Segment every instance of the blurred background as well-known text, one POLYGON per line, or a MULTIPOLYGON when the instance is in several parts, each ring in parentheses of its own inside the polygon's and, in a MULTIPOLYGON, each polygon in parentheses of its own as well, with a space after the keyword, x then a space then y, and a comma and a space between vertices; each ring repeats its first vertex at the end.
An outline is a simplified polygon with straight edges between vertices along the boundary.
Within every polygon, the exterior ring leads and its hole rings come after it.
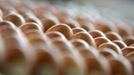
POLYGON ((134 0, 34 0, 38 2, 39 1, 46 1, 54 3, 68 3, 69 4, 71 2, 79 4, 79 5, 87 7, 88 5, 88 8, 94 8, 93 12, 95 10, 96 12, 96 10, 100 12, 101 14, 106 16, 107 15, 113 15, 114 14, 116 16, 124 17, 129 20, 133 21, 134 19, 134 0))

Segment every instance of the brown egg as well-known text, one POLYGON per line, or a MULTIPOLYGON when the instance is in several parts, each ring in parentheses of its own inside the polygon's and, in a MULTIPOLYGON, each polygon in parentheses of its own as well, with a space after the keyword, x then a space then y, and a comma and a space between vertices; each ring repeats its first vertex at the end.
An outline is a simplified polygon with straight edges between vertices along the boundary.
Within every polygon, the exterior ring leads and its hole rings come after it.
MULTIPOLYGON (((85 67, 86 66, 82 66, 86 64, 82 62, 84 62, 83 59, 81 63, 81 60, 80 62, 81 58, 80 59, 79 61, 78 58, 71 57, 74 55, 70 55, 68 56, 64 55, 64 60, 62 64, 60 64, 61 66, 61 70, 60 75, 70 75, 74 74, 81 75, 85 75, 85 70, 86 72, 85 67)), ((79 56, 78 55, 78 57, 79 57, 79 56)))
POLYGON ((101 44, 111 42, 110 40, 104 37, 97 37, 94 39, 97 47, 99 47, 101 44))
POLYGON ((115 59, 119 57, 119 56, 116 52, 109 48, 104 48, 99 50, 99 54, 103 56, 109 60, 114 58, 115 59))
POLYGON ((35 4, 31 4, 30 3, 29 8, 31 11, 32 12, 38 17, 40 18, 45 14, 43 13, 47 14, 45 12, 47 11, 43 11, 47 9, 44 7, 48 4, 46 3, 40 3, 38 6, 38 8, 35 4))
POLYGON ((58 24, 60 25, 55 25, 48 29, 46 32, 56 32, 54 31, 61 32, 67 39, 71 39, 71 38, 73 34, 73 32, 70 27, 65 24, 58 24))
MULTIPOLYGON (((94 22, 95 19, 89 15, 83 14, 80 16, 75 16, 76 22, 77 20, 80 24, 81 25, 85 22, 94 22)), ((78 15, 80 15, 79 13, 78 15)))
POLYGON ((70 51, 70 44, 68 44, 68 41, 63 39, 52 39, 52 43, 60 49, 62 53, 68 53, 69 55, 70 51))
POLYGON ((59 23, 58 19, 56 17, 52 16, 48 17, 50 16, 45 16, 45 18, 41 19, 41 20, 43 24, 43 28, 44 26, 43 31, 45 32, 50 28, 55 25, 59 23))
POLYGON ((56 39, 58 40, 53 40, 53 44, 56 46, 58 47, 56 48, 60 48, 59 49, 63 54, 64 60, 62 64, 60 64, 61 66, 61 75, 65 75, 64 74, 68 75, 72 74, 83 75, 85 70, 84 69, 84 65, 85 65, 82 58, 79 54, 77 50, 75 50, 75 49, 71 44, 70 42, 69 44, 69 42, 62 39, 56 39))
MULTIPOLYGON (((18 51, 20 56, 21 56, 21 54, 19 50, 21 49, 21 40, 19 40, 19 36, 17 36, 18 34, 17 30, 9 28, 8 28, 4 29, 4 30, 0 32, 4 41, 4 42, 6 45, 6 50, 10 51, 8 52, 9 54, 6 55, 9 55, 9 60, 13 60, 12 59, 12 56, 11 57, 10 54, 11 52, 11 55, 13 55, 13 57, 18 54, 12 54, 13 53, 18 53, 18 51), (13 51, 12 52, 12 50, 13 50, 13 51), (10 59, 10 58, 11 58, 11 59, 10 59)), ((19 59, 19 56, 17 56, 18 57, 19 59)), ((15 57, 14 59, 16 59, 15 57)))
POLYGON ((120 57, 122 58, 117 59, 113 59, 109 60, 110 66, 111 64, 112 75, 132 75, 132 69, 131 65, 127 59, 120 57))
POLYGON ((87 71, 82 69, 84 68, 79 66, 85 64, 83 63, 79 63, 74 60, 71 55, 69 56, 67 58, 67 55, 64 59, 64 61, 61 65, 60 63, 61 66, 60 73, 59 75, 74 75, 72 74, 79 75, 85 75, 85 71, 87 71), (83 73, 83 71, 84 71, 84 72, 83 73))
POLYGON ((55 9, 59 11, 53 11, 53 13, 58 19, 61 23, 65 22, 65 20, 71 18, 72 16, 70 12, 64 9, 60 10, 58 9, 60 8, 57 8, 55 9))
MULTIPOLYGON (((128 55, 127 53, 125 57, 131 62, 132 61, 133 62, 134 61, 133 56, 134 58, 134 52, 129 52, 128 55)), ((133 64, 133 66, 134 66, 134 65, 133 64)))
POLYGON ((120 36, 124 37, 123 38, 127 36, 132 35, 132 31, 133 33, 132 29, 133 30, 131 26, 127 24, 121 23, 123 24, 117 24, 118 34, 119 32, 120 36))
POLYGON ((107 32, 116 31, 115 25, 111 22, 105 21, 107 20, 101 21, 102 20, 95 22, 94 25, 96 29, 101 31, 105 33, 107 32))
POLYGON ((26 22, 34 22, 37 23, 43 30, 43 26, 42 23, 34 14, 30 12, 26 12, 26 19, 25 17, 26 22))
POLYGON ((80 25, 81 27, 87 31, 90 31, 95 29, 94 24, 91 22, 93 22, 92 19, 94 18, 90 17, 88 16, 90 15, 86 15, 82 14, 84 15, 79 14, 77 14, 82 16, 76 16, 76 20, 80 25))
POLYGON ((28 39, 32 45, 44 44, 45 42, 46 41, 42 39, 44 39, 42 34, 39 34, 41 33, 37 30, 31 30, 30 32, 26 32, 25 34, 28 39))
POLYGON ((104 43, 99 46, 99 48, 109 48, 121 55, 122 55, 122 51, 121 50, 117 45, 113 43, 107 42, 108 43, 104 43))
POLYGON ((105 37, 105 34, 101 31, 97 30, 93 30, 88 33, 91 34, 93 38, 100 37, 105 37))
POLYGON ((89 48, 90 47, 87 42, 81 39, 73 39, 75 40, 71 40, 71 43, 78 49, 85 48, 89 48))
POLYGON ((37 57, 35 58, 37 58, 35 62, 34 61, 34 66, 32 68, 31 75, 47 75, 45 74, 52 75, 58 75, 58 67, 56 62, 53 56, 48 52, 46 51, 51 49, 47 48, 47 50, 43 49, 44 48, 39 48, 38 46, 38 49, 36 45, 36 51, 37 57))
POLYGON ((20 52, 21 48, 19 43, 17 39, 13 37, 11 39, 11 37, 3 40, 6 40, 4 41, 6 45, 7 51, 8 49, 8 55, 7 53, 8 59, 8 60, 12 60, 10 61, 17 59, 18 58, 22 58, 22 53, 20 52))
MULTIPOLYGON (((39 48, 38 46, 38 49, 36 45, 36 53, 37 57, 35 58, 37 58, 35 62, 34 61, 34 66, 32 68, 32 75, 37 75, 48 74, 53 75, 53 74, 57 75, 58 70, 57 72, 58 68, 57 64, 53 56, 48 52, 44 49, 43 48, 39 48)), ((51 50, 49 49, 47 48, 47 50, 51 50)))
POLYGON ((16 30, 14 29, 8 28, 0 32, 2 35, 5 47, 5 59, 6 57, 5 61, 6 60, 1 67, 2 72, 6 73, 4 74, 9 74, 13 75, 21 73, 22 75, 25 74, 27 75, 29 73, 28 70, 29 72, 26 62, 26 60, 24 52, 23 53, 24 47, 23 49, 24 41, 26 41, 20 36, 21 34, 16 28, 16 30), (24 40, 21 40, 19 39, 23 39, 24 40))
POLYGON ((121 35, 119 35, 115 32, 109 32, 105 34, 108 39, 112 41, 117 40, 121 40, 122 42, 122 38, 119 36, 121 35))
POLYGON ((9 14, 4 16, 3 18, 5 19, 3 20, 10 21, 16 25, 17 27, 20 26, 25 23, 25 21, 23 17, 24 16, 22 16, 19 14, 15 12, 13 12, 9 13, 9 14))
POLYGON ((91 49, 92 50, 85 48, 81 49, 80 48, 80 52, 85 60, 87 65, 86 68, 87 66, 87 75, 95 75, 93 74, 100 75, 109 75, 110 73, 108 62, 104 59, 102 58, 104 57, 98 58, 97 59, 98 55, 97 52, 91 49))
POLYGON ((133 33, 133 26, 132 28, 131 23, 127 22, 125 22, 121 20, 117 19, 119 20, 116 20, 115 24, 117 29, 118 29, 117 33, 121 35, 120 36, 124 38, 125 37, 129 35, 132 35, 133 33), (129 26, 129 24, 130 24, 130 25, 129 26))
POLYGON ((122 49, 123 55, 125 56, 129 53, 134 52, 134 47, 126 47, 122 49))
POLYGON ((64 23, 70 26, 71 28, 75 28, 80 27, 80 24, 76 21, 72 19, 66 19, 66 21, 64 23))
POLYGON ((81 28, 72 28, 73 34, 75 34, 79 32, 87 32, 85 29, 81 28))
POLYGON ((56 39, 60 39, 67 40, 65 36, 63 34, 59 32, 49 32, 45 33, 49 38, 53 40, 56 39))
POLYGON ((95 47, 95 45, 96 47, 95 42, 92 36, 89 34, 85 32, 79 32, 75 34, 72 36, 72 39, 81 39, 85 41, 90 45, 95 47))
POLYGON ((129 53, 125 56, 129 61, 131 64, 133 71, 133 75, 134 75, 134 52, 131 52, 129 53))
POLYGON ((116 41, 111 41, 120 47, 120 49, 127 47, 127 46, 124 42, 119 40, 114 40, 116 41))
POLYGON ((11 37, 11 38, 14 37, 16 38, 17 37, 17 33, 16 29, 8 28, 1 30, 1 34, 3 38, 4 36, 4 39, 7 39, 11 37))
POLYGON ((12 22, 6 21, 2 21, 4 22, 0 22, 0 30, 3 30, 7 28, 11 28, 16 29, 16 27, 12 22))
POLYGON ((89 22, 85 22, 85 24, 81 24, 81 27, 87 31, 90 31, 95 29, 93 24, 89 22))
POLYGON ((131 46, 129 45, 134 44, 134 37, 133 36, 129 36, 125 38, 124 41, 127 45, 127 46, 131 46))
MULTIPOLYGON (((118 28, 118 32, 122 38, 123 37, 123 38, 125 37, 128 36, 128 33, 127 30, 126 31, 124 26, 121 26, 118 28), (121 27, 121 28, 120 28, 121 27), (124 27, 124 28, 123 27, 124 27)), ((126 29, 127 29, 127 28, 126 29)))
POLYGON ((32 30, 37 30, 42 31, 41 27, 37 24, 35 23, 31 23, 33 22, 29 23, 26 23, 20 26, 19 28, 24 32, 26 32, 32 30))

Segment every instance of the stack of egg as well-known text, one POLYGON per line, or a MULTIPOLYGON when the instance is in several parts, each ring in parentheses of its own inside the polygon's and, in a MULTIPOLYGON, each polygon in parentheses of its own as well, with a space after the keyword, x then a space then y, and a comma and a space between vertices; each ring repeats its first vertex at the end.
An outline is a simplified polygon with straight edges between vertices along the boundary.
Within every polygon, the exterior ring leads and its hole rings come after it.
POLYGON ((37 3, 31 3, 30 5, 22 3, 12 2, 8 2, 4 1, 0 6, 0 73, 3 75, 134 75, 134 25, 129 25, 119 20, 114 21, 110 20, 106 20, 102 17, 95 18, 90 16, 90 14, 81 15, 75 14, 76 13, 71 14, 72 11, 67 10, 59 7, 59 6, 46 3, 45 2, 43 6, 37 3))

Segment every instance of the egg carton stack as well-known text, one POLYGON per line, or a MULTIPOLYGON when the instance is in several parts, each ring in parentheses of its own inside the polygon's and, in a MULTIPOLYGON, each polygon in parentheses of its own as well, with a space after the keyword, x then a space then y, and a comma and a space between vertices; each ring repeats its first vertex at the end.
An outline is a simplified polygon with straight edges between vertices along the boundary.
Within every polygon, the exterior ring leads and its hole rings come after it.
POLYGON ((113 20, 104 19, 102 16, 96 17, 92 17, 92 15, 84 13, 83 14, 71 13, 74 12, 66 9, 61 6, 54 5, 47 3, 42 4, 36 3, 26 4, 22 2, 19 3, 15 2, 11 2, 3 1, 0 6, 0 73, 3 75, 134 75, 134 24, 129 25, 129 23, 124 22, 119 19, 113 20))

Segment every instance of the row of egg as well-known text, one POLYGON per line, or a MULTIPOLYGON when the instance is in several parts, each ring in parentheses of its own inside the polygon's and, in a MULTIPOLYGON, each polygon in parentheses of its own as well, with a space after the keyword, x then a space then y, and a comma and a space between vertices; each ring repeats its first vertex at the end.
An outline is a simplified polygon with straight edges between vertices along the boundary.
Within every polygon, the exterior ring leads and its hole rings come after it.
POLYGON ((37 4, 33 4, 24 6, 24 4, 11 3, 11 5, 5 2, 5 4, 0 6, 1 11, 0 12, 0 68, 0 72, 4 75, 133 75, 134 67, 134 30, 134 26, 125 24, 121 21, 114 21, 104 20, 103 17, 97 18, 89 17, 88 15, 84 16, 83 15, 71 14, 72 11, 68 11, 59 7, 55 5, 51 5, 47 4, 42 6, 42 5, 37 6, 37 4), (11 8, 4 7, 6 3, 11 8))

